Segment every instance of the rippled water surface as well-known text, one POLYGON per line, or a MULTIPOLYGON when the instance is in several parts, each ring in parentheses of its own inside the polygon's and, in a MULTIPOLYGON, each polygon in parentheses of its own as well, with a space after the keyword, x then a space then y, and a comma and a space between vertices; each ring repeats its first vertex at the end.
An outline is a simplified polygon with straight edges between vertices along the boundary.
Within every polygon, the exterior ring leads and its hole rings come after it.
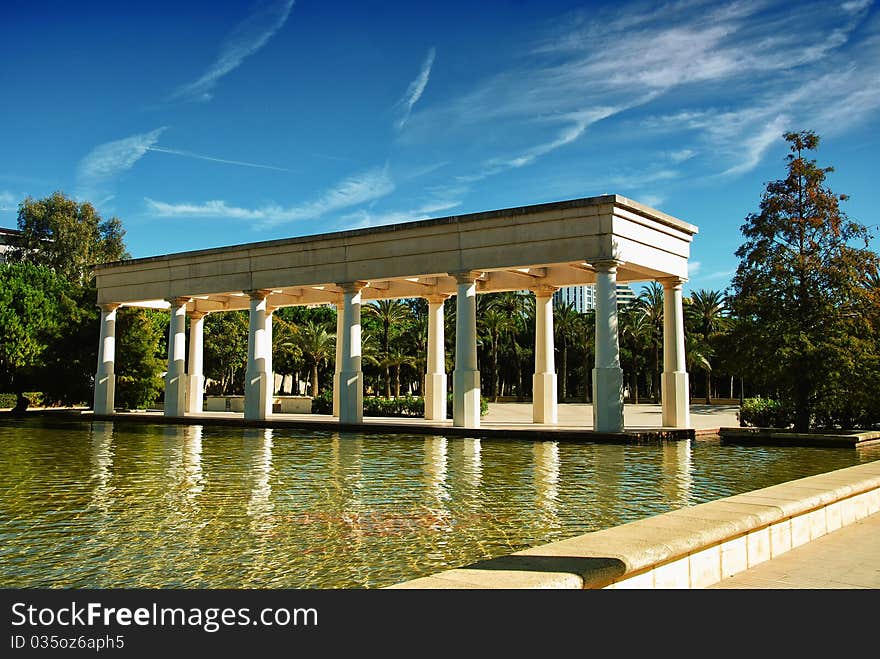
POLYGON ((880 446, 855 449, 733 447, 706 440, 642 446, 467 439, 412 435, 367 435, 291 430, 127 424, 123 422, 61 423, 38 420, 0 422, 0 587, 360 588, 384 586, 452 567, 682 507, 880 458, 880 446))

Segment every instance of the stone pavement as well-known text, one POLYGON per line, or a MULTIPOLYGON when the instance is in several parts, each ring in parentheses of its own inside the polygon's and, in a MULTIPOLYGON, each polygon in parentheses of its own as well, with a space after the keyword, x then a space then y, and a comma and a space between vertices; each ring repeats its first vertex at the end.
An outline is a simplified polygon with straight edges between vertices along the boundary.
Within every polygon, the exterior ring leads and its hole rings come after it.
POLYGON ((880 512, 852 523, 763 563, 708 587, 710 589, 880 589, 880 512))

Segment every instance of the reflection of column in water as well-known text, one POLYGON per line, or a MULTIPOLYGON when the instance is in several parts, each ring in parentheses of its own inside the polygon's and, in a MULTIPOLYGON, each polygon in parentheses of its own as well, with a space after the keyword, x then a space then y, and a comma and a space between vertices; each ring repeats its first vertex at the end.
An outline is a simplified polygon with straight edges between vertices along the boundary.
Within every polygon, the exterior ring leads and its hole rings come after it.
POLYGON ((482 472, 481 461, 481 440, 478 438, 466 438, 462 440, 463 448, 464 470, 465 477, 468 481, 473 491, 472 494, 477 495, 481 485, 482 472))
POLYGON ((272 465, 273 431, 269 428, 263 429, 244 429, 244 446, 248 459, 248 472, 252 480, 252 484, 248 501, 246 512, 258 526, 262 530, 267 530, 265 525, 274 509, 274 505, 271 499, 272 489, 271 483, 272 465))
POLYGON ((90 432, 91 446, 91 478, 94 484, 92 495, 92 504, 106 514, 113 502, 112 495, 113 487, 109 484, 112 477, 114 455, 113 446, 113 422, 96 421, 91 424, 90 432))
POLYGON ((363 441, 361 437, 349 435, 341 436, 335 432, 332 437, 331 451, 332 463, 331 471, 333 484, 338 498, 331 502, 332 507, 326 513, 335 521, 338 514, 340 522, 346 526, 348 532, 354 539, 359 540, 364 536, 361 524, 362 503, 360 491, 363 485, 362 462, 363 441))
POLYGON ((196 498, 204 489, 204 480, 201 462, 202 454, 202 445, 203 425, 185 426, 182 454, 182 460, 185 494, 190 501, 196 498))
POLYGON ((587 495, 585 503, 591 512, 591 520, 595 529, 604 528, 618 523, 622 517, 627 517, 626 522, 636 518, 633 513, 639 502, 627 488, 625 484, 631 475, 627 472, 626 458, 627 446, 620 444, 601 444, 594 445, 594 456, 595 462, 592 480, 587 481, 592 500, 587 495))
POLYGON ((450 498, 446 487, 447 467, 447 438, 440 436, 430 436, 425 439, 424 449, 425 453, 424 464, 424 471, 427 485, 432 496, 437 502, 450 498))
POLYGON ((690 505, 690 497, 692 488, 693 472, 691 445, 690 440, 684 440, 664 443, 662 447, 662 490, 669 504, 678 507, 690 505))
POLYGON ((556 524, 559 471, 559 454, 557 442, 543 441, 545 442, 534 442, 533 447, 535 463, 534 470, 534 477, 536 493, 536 502, 539 510, 547 516, 546 521, 551 524, 556 524))

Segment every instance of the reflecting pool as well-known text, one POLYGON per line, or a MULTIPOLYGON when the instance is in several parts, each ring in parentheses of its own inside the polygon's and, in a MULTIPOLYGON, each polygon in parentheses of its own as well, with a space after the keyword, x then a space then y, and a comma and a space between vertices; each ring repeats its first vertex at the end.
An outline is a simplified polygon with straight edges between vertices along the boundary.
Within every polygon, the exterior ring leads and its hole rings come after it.
POLYGON ((300 588, 373 588, 682 507, 880 458, 880 446, 852 449, 725 446, 711 440, 649 445, 586 444, 410 435, 359 434, 285 429, 241 429, 212 426, 174 426, 113 422, 60 422, 44 419, 0 420, 0 587, 300 588))

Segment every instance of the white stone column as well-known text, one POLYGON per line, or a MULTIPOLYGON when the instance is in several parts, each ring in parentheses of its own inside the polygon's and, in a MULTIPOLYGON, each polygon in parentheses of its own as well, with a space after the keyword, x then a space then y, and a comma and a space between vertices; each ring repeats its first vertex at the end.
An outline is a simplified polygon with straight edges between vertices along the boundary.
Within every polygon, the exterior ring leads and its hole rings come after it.
POLYGON ((624 430, 623 409, 623 377, 619 356, 616 280, 616 273, 619 263, 615 261, 604 261, 593 264, 596 273, 595 348, 595 367, 592 373, 594 430, 601 432, 620 432, 624 430))
POLYGON ((476 333, 476 280, 479 274, 475 272, 454 273, 457 283, 455 364, 453 374, 453 427, 478 428, 480 424, 480 373, 478 369, 476 333))
POLYGON ((336 303, 337 316, 336 323, 336 335, 335 360, 333 382, 333 402, 332 415, 338 417, 339 415, 339 403, 340 385, 341 379, 340 375, 342 366, 342 343, 344 330, 343 315, 344 306, 341 300, 336 303))
POLYGON ((664 368, 661 380, 662 422, 664 427, 686 428, 690 427, 689 405, 689 377, 686 370, 682 290, 684 279, 677 278, 661 279, 664 289, 664 343, 663 356, 664 368))
POLYGON ((534 290, 536 315, 535 320, 535 371, 533 377, 533 423, 556 424, 558 420, 557 393, 557 376, 555 371, 553 315, 552 296, 556 288, 551 286, 542 286, 534 290))
POLYGON ((267 404, 266 415, 272 414, 273 409, 275 386, 275 376, 273 366, 273 318, 275 308, 267 305, 265 323, 265 339, 266 343, 265 362, 265 368, 267 375, 268 383, 267 404))
POLYGON ((339 375, 339 423, 363 423, 363 375, 361 369, 361 290, 367 283, 358 281, 342 284, 343 296, 343 322, 341 364, 339 375))
POLYGON ((188 357, 187 396, 186 412, 202 412, 204 405, 204 388, 205 380, 203 372, 204 319, 206 314, 202 312, 191 312, 190 317, 189 350, 188 357))
POLYGON ((429 420, 445 421, 447 413, 447 376, 445 370, 445 339, 444 316, 444 302, 450 296, 444 295, 426 296, 428 304, 428 326, 426 372, 424 380, 424 419, 429 420))
POLYGON ((186 308, 189 298, 173 298, 168 300, 171 306, 170 311, 168 338, 168 361, 165 379, 164 417, 180 417, 185 415, 186 405, 186 375, 185 371, 186 337, 185 329, 186 313, 186 308))
POLYGON ((245 377, 245 396, 244 415, 245 419, 259 420, 265 419, 271 410, 271 374, 267 367, 271 367, 271 357, 267 357, 271 351, 271 347, 267 345, 267 298, 269 291, 263 290, 247 291, 250 297, 248 349, 248 358, 245 377))
POLYGON ((99 304, 100 312, 99 346, 94 388, 94 399, 93 410, 94 414, 109 415, 114 413, 115 383, 115 373, 114 369, 115 355, 115 328, 117 304, 99 304))

